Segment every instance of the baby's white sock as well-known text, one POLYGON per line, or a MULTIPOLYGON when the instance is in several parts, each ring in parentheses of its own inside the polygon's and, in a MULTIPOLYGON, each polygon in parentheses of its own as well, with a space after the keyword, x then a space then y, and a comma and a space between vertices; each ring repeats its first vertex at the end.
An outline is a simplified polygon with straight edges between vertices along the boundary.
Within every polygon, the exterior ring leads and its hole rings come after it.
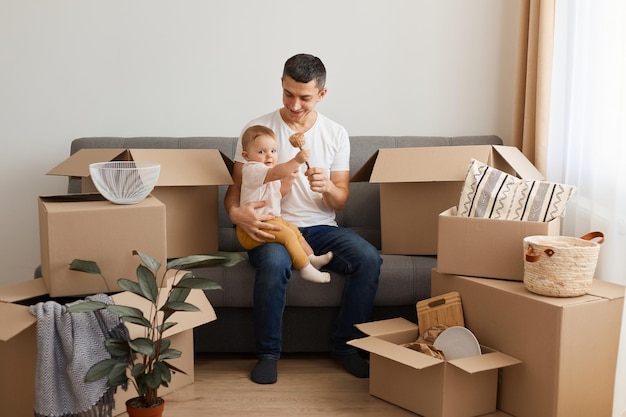
POLYGON ((317 269, 311 264, 308 264, 300 270, 301 277, 306 280, 318 283, 326 283, 330 281, 330 274, 326 272, 322 272, 317 269))
POLYGON ((324 266, 328 264, 332 259, 333 255, 332 251, 330 251, 325 254, 317 256, 314 254, 309 255, 309 259, 312 265, 317 269, 319 269, 324 266))

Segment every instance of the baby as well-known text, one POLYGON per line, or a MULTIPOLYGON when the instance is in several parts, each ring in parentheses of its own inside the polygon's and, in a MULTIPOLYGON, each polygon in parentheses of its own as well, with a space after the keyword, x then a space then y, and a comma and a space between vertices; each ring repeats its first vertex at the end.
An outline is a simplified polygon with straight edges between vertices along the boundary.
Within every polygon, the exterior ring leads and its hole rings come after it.
MULTIPOLYGON (((267 239, 265 243, 274 242, 283 244, 290 254, 294 268, 298 269, 303 279, 319 283, 326 283, 330 281, 330 273, 318 270, 332 260, 332 252, 316 256, 298 228, 280 217, 281 212, 280 205, 281 198, 288 193, 293 182, 293 176, 300 166, 308 161, 309 155, 309 150, 300 150, 294 158, 282 164, 276 164, 278 158, 276 141, 274 131, 264 126, 255 125, 246 129, 242 136, 242 156, 247 162, 243 165, 240 204, 243 205, 251 201, 267 201, 266 205, 258 210, 265 214, 273 214, 275 218, 266 222, 280 226, 280 231, 272 231, 276 239, 267 239)), ((237 226, 237 235, 240 242, 245 249, 250 250, 262 244, 252 238, 237 226)))

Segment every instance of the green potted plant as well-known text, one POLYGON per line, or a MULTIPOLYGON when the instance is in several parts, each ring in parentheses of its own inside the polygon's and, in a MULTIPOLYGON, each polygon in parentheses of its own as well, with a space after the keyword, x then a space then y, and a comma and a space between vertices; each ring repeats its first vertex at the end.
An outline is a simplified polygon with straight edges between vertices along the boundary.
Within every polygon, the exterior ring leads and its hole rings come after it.
MULTIPOLYGON (((170 339, 164 336, 164 332, 178 324, 169 320, 174 313, 199 311, 196 306, 185 301, 192 289, 210 290, 222 288, 216 282, 207 279, 195 277, 192 272, 185 270, 202 266, 233 266, 242 259, 241 255, 234 253, 220 253, 213 255, 196 255, 172 260, 167 263, 165 271, 160 275, 161 262, 146 254, 138 251, 132 252, 140 258, 141 262, 137 269, 137 282, 122 278, 117 281, 120 287, 149 301, 152 306, 149 313, 145 315, 142 311, 135 307, 91 301, 78 303, 67 308, 68 313, 92 312, 105 309, 117 314, 123 322, 136 324, 145 328, 145 336, 133 339, 111 338, 105 339, 105 347, 111 357, 96 363, 88 371, 85 377, 85 382, 94 382, 106 377, 109 387, 126 386, 130 382, 137 391, 137 397, 130 399, 126 404, 130 416, 132 408, 152 408, 165 405, 163 399, 157 394, 160 386, 168 386, 173 372, 185 373, 171 364, 168 360, 181 357, 182 353, 170 346, 170 339), (159 306, 159 293, 164 290, 168 291, 165 301, 159 306), (174 271, 172 286, 166 286, 166 279, 172 279, 170 271, 174 271)), ((103 276, 96 262, 76 259, 70 264, 70 269, 103 276)))

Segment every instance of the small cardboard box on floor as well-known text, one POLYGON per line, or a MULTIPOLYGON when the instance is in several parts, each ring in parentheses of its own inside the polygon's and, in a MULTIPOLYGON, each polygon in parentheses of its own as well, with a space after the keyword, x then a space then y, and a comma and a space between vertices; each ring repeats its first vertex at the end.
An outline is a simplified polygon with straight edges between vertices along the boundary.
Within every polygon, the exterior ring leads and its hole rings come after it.
POLYGON ((544 180, 543 176, 516 147, 493 145, 477 145, 473 146, 453 146, 379 149, 350 180, 354 182, 366 181, 380 184, 381 235, 383 254, 436 255, 438 250, 438 216, 445 210, 458 204, 471 159, 473 158, 500 170, 521 178, 544 180))
POLYGON ((127 160, 159 163, 161 167, 159 178, 152 194, 163 202, 167 209, 167 258, 185 257, 190 255, 215 253, 218 248, 218 186, 232 184, 232 179, 228 168, 232 162, 217 149, 82 149, 77 152, 48 172, 49 175, 60 175, 82 178, 82 193, 97 191, 90 177, 89 168, 90 163, 118 160, 127 160))
MULTIPOLYGON (((29 306, 41 301, 48 301, 47 291, 42 279, 33 279, 0 287, 0 316, 5 317, 0 326, 0 366, 5 377, 0 378, 0 401, 2 405, 2 415, 13 417, 32 417, 35 403, 35 378, 37 347, 36 317, 29 312, 29 306)), ((172 364, 188 374, 175 373, 172 377, 172 381, 169 387, 159 389, 159 394, 163 395, 194 383, 193 328, 216 319, 215 312, 202 290, 192 290, 188 301, 198 307, 201 311, 176 313, 171 319, 179 324, 170 329, 172 347, 182 351, 181 358, 172 360, 172 364)), ((137 395, 133 388, 129 387, 128 391, 119 390, 115 396, 116 406, 113 415, 118 415, 125 412, 125 401, 137 395)), ((129 293, 123 292, 112 296, 116 303, 146 308, 139 297, 129 293)), ((132 338, 139 337, 143 334, 138 326, 128 325, 132 338)), ((60 304, 66 302, 59 299, 60 304)))
POLYGON ((482 218, 458 217, 456 207, 452 207, 439 215, 439 226, 437 268, 439 272, 451 274, 523 281, 524 269, 524 258, 523 241, 525 237, 536 235, 560 235, 561 218, 547 222, 518 221, 482 218))
POLYGON ((517 359, 483 346, 481 355, 446 361, 423 354, 402 345, 413 342, 418 338, 418 326, 402 317, 357 325, 368 337, 353 340, 348 343, 363 350, 370 352, 370 377, 369 386, 370 394, 426 417, 471 417, 495 412, 499 369, 520 363, 517 359))
POLYGON ((503 369, 500 385, 498 409, 518 417, 566 417, 579 416, 612 417, 614 389, 625 287, 596 279, 587 295, 569 298, 546 297, 529 292, 521 282, 449 275, 433 269, 431 285, 433 295, 457 291, 461 294, 466 324, 481 342, 522 360, 520 365, 503 369))
POLYGON ((141 251, 165 263, 166 259, 166 208, 156 197, 148 196, 145 200, 133 205, 115 205, 98 194, 75 194, 71 195, 39 197, 40 250, 41 254, 41 274, 51 297, 78 295, 86 295, 102 292, 108 293, 122 290, 116 283, 120 277, 136 280, 136 270, 139 258, 132 255, 133 250, 141 251), (70 270, 69 265, 75 259, 89 260, 97 262, 105 278, 99 275, 70 270))

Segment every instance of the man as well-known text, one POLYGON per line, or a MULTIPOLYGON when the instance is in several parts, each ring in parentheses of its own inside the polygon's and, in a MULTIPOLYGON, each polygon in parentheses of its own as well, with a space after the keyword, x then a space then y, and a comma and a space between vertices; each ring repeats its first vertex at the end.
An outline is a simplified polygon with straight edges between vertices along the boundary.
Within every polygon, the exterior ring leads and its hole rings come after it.
MULTIPOLYGON (((333 259, 326 265, 326 269, 345 275, 345 286, 332 343, 332 356, 354 376, 362 378, 369 377, 369 365, 347 341, 363 336, 353 325, 369 320, 377 288, 382 261, 376 248, 349 229, 337 227, 334 213, 345 208, 349 195, 349 175, 350 143, 346 129, 317 112, 314 107, 326 96, 326 71, 321 59, 307 54, 298 54, 287 60, 282 75, 283 107, 248 123, 247 127, 253 125, 263 125, 272 129, 277 137, 280 163, 291 159, 300 150, 289 143, 290 136, 298 132, 305 134, 305 148, 310 149, 309 168, 300 170, 295 176, 291 190, 282 200, 282 217, 299 227, 303 235, 317 254, 333 251, 333 259)), ((251 378, 255 383, 266 384, 275 383, 277 379, 277 362, 281 353, 282 319, 286 296, 286 287, 291 275, 291 260, 284 246, 276 243, 263 244, 248 252, 250 261, 256 270, 254 292, 254 323, 258 361, 251 373, 251 378)), ((277 227, 265 222, 274 216, 257 214, 254 209, 265 206, 265 202, 261 201, 239 205, 243 161, 240 138, 236 151, 233 181, 225 196, 225 206, 232 222, 255 240, 271 239, 277 227)))

